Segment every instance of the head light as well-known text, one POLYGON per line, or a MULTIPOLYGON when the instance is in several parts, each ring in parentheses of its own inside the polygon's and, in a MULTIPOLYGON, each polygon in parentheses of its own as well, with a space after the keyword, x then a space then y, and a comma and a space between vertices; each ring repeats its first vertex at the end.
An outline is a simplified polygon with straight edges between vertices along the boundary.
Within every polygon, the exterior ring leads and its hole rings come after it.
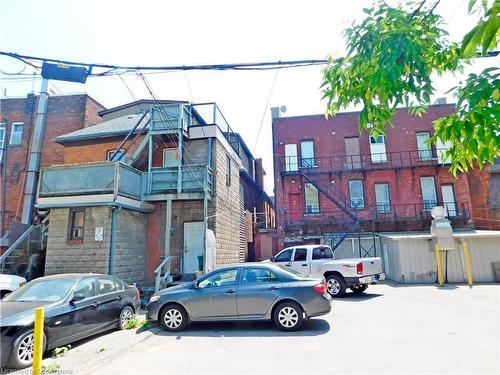
POLYGON ((158 295, 154 295, 150 297, 149 303, 155 302, 156 301, 160 299, 160 296, 158 295))

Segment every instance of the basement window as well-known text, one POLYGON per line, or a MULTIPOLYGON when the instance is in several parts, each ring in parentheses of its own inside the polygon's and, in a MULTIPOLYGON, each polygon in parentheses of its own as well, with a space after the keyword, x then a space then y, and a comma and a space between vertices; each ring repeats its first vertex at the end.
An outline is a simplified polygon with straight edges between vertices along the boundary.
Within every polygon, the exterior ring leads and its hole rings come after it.
POLYGON ((85 209, 70 209, 70 229, 68 239, 71 240, 83 240, 84 230, 85 213, 85 209))
POLYGON ((23 133, 24 123, 20 122, 13 122, 12 125, 10 139, 10 145, 21 145, 23 133))

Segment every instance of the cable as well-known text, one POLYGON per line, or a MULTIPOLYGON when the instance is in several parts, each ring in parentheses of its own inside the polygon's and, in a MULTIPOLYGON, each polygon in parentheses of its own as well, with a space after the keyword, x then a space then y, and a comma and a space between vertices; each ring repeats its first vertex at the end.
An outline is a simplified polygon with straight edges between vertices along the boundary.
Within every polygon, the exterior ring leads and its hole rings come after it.
POLYGON ((276 82, 279 71, 280 70, 276 70, 271 87, 266 103, 259 128, 256 139, 254 144, 253 151, 254 153, 256 148, 261 131, 264 121, 267 110, 276 82))

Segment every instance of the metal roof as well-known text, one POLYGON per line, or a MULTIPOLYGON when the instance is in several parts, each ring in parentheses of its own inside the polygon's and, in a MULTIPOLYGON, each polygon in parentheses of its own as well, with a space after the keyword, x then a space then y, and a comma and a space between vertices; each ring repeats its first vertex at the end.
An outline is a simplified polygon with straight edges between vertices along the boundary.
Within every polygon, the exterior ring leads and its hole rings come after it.
MULTIPOLYGON (((378 235, 383 238, 387 238, 392 240, 411 239, 433 239, 432 235, 428 232, 410 232, 388 233, 380 233, 379 231, 378 235)), ((470 230, 466 231, 453 231, 453 238, 465 238, 478 237, 483 238, 494 237, 500 237, 500 231, 490 230, 470 230)))
MULTIPOLYGON (((54 139, 56 142, 61 143, 81 140, 117 136, 127 134, 136 124, 142 115, 143 114, 137 114, 133 115, 127 115, 110 120, 72 132, 59 136, 54 139)), ((135 132, 139 132, 150 117, 147 114, 137 128, 135 132)))

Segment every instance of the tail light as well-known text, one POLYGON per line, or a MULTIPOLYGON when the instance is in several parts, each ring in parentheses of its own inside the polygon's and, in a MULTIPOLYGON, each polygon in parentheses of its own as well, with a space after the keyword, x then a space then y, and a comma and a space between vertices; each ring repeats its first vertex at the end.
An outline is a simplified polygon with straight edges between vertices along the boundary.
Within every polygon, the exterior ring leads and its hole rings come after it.
POLYGON ((322 283, 317 284, 313 286, 313 289, 317 292, 323 294, 327 291, 327 287, 326 283, 322 282, 322 283))
POLYGON ((141 291, 137 288, 136 287, 137 294, 137 298, 140 300, 142 296, 141 295, 141 291))
POLYGON ((361 262, 357 264, 356 267, 357 274, 363 274, 363 263, 361 262))

